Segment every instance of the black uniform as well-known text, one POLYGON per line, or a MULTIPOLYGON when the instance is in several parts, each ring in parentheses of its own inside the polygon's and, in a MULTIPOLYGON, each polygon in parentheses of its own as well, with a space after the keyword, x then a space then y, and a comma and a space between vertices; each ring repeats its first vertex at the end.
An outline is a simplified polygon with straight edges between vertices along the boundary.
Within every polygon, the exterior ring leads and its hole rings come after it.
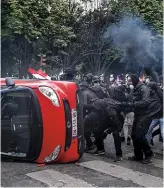
POLYGON ((155 92, 159 98, 162 106, 163 104, 163 91, 156 82, 150 82, 146 84, 148 85, 146 86, 150 87, 154 92, 155 90, 155 92))
POLYGON ((132 104, 128 104, 129 108, 130 106, 134 109, 135 117, 135 118, 132 129, 132 138, 133 142, 135 159, 138 160, 142 160, 143 158, 143 152, 145 156, 145 159, 150 159, 153 155, 153 153, 149 145, 145 136, 147 132, 152 119, 154 119, 158 116, 161 109, 161 106, 160 101, 158 97, 155 92, 148 87, 141 83, 139 83, 139 79, 135 75, 131 75, 132 81, 134 88, 133 95, 133 99, 134 103, 132 104))
MULTIPOLYGON (((110 87, 109 86, 108 90, 109 95, 111 98, 116 100, 117 101, 121 102, 125 102, 127 99, 125 94, 126 88, 124 85, 120 85, 122 86, 110 87)), ((121 112, 117 115, 119 115, 119 118, 122 124, 121 136, 121 140, 124 141, 125 141, 124 130, 123 131, 124 117, 124 113, 122 112, 121 114, 121 112)))
MULTIPOLYGON (((116 155, 120 157, 122 156, 121 144, 121 140, 119 134, 119 132, 121 129, 122 124, 121 123, 117 112, 120 107, 119 108, 119 103, 114 100, 110 99, 97 99, 92 103, 91 108, 91 113, 87 116, 86 117, 84 121, 84 128, 86 135, 90 130, 94 131, 95 139, 95 143, 97 147, 98 150, 100 151, 104 150, 103 138, 103 134, 106 129, 108 129, 108 133, 112 133, 113 131, 114 143, 115 143, 116 155)), ((90 146, 90 148, 92 144, 93 143, 88 140, 86 140, 90 146)))
POLYGON ((89 90, 96 94, 99 99, 103 99, 108 97, 108 95, 105 89, 105 88, 102 87, 98 85, 96 86, 89 87, 89 90))
POLYGON ((87 147, 89 148, 93 145, 90 137, 92 132, 94 128, 93 127, 95 124, 96 126, 100 123, 96 120, 99 118, 96 112, 91 112, 91 108, 93 101, 94 101, 100 98, 102 99, 106 96, 104 92, 100 86, 94 86, 92 87, 87 88, 83 91, 84 103, 84 116, 85 132, 85 136, 87 147))
POLYGON ((126 94, 125 96, 126 87, 124 85, 120 85, 122 86, 110 87, 109 86, 108 91, 110 98, 114 99, 120 102, 125 102, 126 100, 126 94))

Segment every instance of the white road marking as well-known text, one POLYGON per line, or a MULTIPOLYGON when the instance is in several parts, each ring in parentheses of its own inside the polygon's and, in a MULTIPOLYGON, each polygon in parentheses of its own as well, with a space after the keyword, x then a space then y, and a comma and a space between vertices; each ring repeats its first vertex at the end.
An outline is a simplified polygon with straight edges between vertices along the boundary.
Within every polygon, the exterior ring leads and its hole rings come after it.
MULTIPOLYGON (((163 168, 163 160, 158 159, 154 158, 152 160, 152 164, 149 165, 152 165, 156 167, 164 169, 163 168)), ((129 156, 133 156, 135 154, 131 153, 127 153, 129 154, 123 155, 123 158, 128 159, 129 156)))
POLYGON ((133 183, 137 184, 141 186, 150 187, 163 187, 163 179, 147 174, 136 171, 133 171, 130 169, 116 165, 109 163, 104 162, 99 160, 94 160, 96 161, 91 161, 79 163, 77 163, 77 165, 85 167, 89 169, 95 170, 99 172, 104 173, 111 176, 122 179, 126 181, 128 180, 133 182, 133 183))
POLYGON ((42 182, 46 184, 51 187, 93 187, 92 185, 84 181, 73 177, 66 174, 61 173, 57 171, 50 169, 46 170, 38 171, 26 174, 28 176, 34 179, 42 182))
POLYGON ((152 164, 154 165, 152 166, 158 167, 163 169, 163 160, 155 159, 154 159, 152 164))
MULTIPOLYGON (((163 153, 162 149, 152 148, 153 152, 159 154, 159 155, 163 155, 163 153)), ((162 147, 163 147, 163 146, 162 145, 162 147)))

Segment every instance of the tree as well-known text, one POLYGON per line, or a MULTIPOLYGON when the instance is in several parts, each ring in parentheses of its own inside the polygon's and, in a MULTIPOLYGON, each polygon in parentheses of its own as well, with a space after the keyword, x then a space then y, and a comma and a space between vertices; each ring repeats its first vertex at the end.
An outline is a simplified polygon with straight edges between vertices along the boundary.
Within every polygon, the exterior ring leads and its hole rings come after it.
MULTIPOLYGON (((100 5, 100 6, 91 11, 85 10, 85 7, 73 0, 23 0, 2 0, 2 30, 1 34, 2 44, 2 63, 3 73, 12 71, 19 72, 20 78, 26 73, 29 66, 39 67, 39 54, 43 54, 46 55, 46 62, 52 69, 61 69, 68 66, 78 67, 78 71, 91 71, 96 74, 109 71, 112 64, 116 64, 119 62, 121 55, 114 47, 111 40, 104 39, 104 33, 107 27, 119 21, 123 15, 129 14, 134 14, 142 17, 152 31, 154 27, 156 32, 161 34, 163 28, 162 11, 162 1, 156 0, 103 0, 100 5)), ((90 2, 90 0, 82 0, 78 2, 90 2)))
MULTIPOLYGON (((38 42, 38 39, 44 43, 43 47, 36 49, 38 53, 48 53, 52 55, 56 54, 60 48, 66 47, 71 40, 75 38, 75 34, 70 26, 68 26, 69 19, 68 15, 69 13, 68 6, 68 2, 63 0, 64 1, 52 0, 53 1, 45 0, 40 1, 30 0, 23 0, 25 1, 17 0, 10 0, 2 2, 2 26, 3 24, 2 31, 2 47, 5 47, 5 43, 10 41, 10 44, 15 46, 15 53, 16 57, 12 57, 20 64, 22 70, 21 73, 25 73, 27 72, 27 69, 30 64, 35 53, 34 48, 38 42)), ((6 55, 2 53, 2 59, 6 59, 6 55)), ((23 74, 21 74, 22 78, 23 74)))
POLYGON ((155 32, 162 34, 163 32, 163 1, 159 0, 106 0, 104 5, 113 12, 111 13, 117 15, 118 19, 123 15, 129 14, 129 13, 143 18, 145 22, 149 27, 150 29, 155 30, 157 31, 155 32))
POLYGON ((75 42, 71 44, 69 49, 66 49, 66 53, 69 55, 65 56, 69 63, 75 66, 76 65, 81 68, 81 71, 84 72, 89 71, 95 74, 101 74, 108 71, 111 64, 119 58, 119 53, 116 53, 116 51, 111 44, 111 42, 106 40, 103 36, 105 30, 108 25, 109 24, 114 21, 113 17, 107 14, 105 14, 103 10, 99 9, 99 10, 90 11, 82 17, 81 18, 75 25, 74 23, 76 30, 76 35, 77 37, 75 42))

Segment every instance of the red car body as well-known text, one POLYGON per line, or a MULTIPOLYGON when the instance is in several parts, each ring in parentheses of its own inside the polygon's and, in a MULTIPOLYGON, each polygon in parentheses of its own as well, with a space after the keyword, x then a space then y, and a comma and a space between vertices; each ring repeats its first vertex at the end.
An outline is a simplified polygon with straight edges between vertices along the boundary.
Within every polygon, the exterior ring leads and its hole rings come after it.
MULTIPOLYGON (((38 148, 39 148, 37 156, 33 157, 31 156, 31 160, 37 163, 50 163, 55 162, 64 163, 76 161, 81 157, 84 151, 84 142, 83 127, 82 118, 83 120, 82 98, 80 92, 77 86, 74 82, 60 81, 36 80, 15 80, 15 87, 8 89, 8 92, 17 88, 17 90, 24 88, 32 92, 38 102, 39 107, 38 108, 40 112, 39 120, 42 124, 42 131, 38 128, 38 135, 40 130, 41 135, 36 142, 38 142, 38 148), (52 101, 46 96, 47 95, 47 88, 49 88, 54 91, 58 99, 58 106, 54 105, 52 101), (52 154, 55 148, 58 147, 59 153, 55 159, 51 160, 57 154, 52 154), (46 91, 46 95, 43 94, 39 88, 44 88, 43 91, 46 91), (46 157, 50 157, 47 159, 46 161, 46 157), (40 138, 40 144, 39 140, 40 138)), ((1 78, 1 87, 6 85, 5 80, 1 78)), ((37 130, 36 132, 36 139, 37 137, 37 130)), ((2 94, 3 89, 0 93, 2 94)), ((18 156, 15 158, 19 158, 18 156)), ((3 139, 2 144, 3 146, 3 139)))

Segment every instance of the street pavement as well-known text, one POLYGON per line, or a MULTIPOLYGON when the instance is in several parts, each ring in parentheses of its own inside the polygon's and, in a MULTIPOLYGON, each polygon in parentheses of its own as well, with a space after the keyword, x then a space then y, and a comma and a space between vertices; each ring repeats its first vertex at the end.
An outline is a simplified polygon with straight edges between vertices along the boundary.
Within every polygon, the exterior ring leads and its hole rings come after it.
POLYGON ((132 146, 127 146, 126 143, 122 143, 123 155, 123 161, 118 163, 113 162, 114 153, 115 153, 112 136, 109 135, 105 141, 106 156, 94 156, 85 153, 80 161, 76 163, 64 164, 55 164, 43 166, 38 166, 34 163, 30 163, 7 161, 2 160, 1 167, 1 186, 4 187, 163 187, 163 152, 161 151, 163 144, 158 141, 158 136, 155 137, 155 145, 153 149, 156 154, 154 159, 152 163, 147 165, 136 162, 128 161, 127 157, 133 154, 132 146))

